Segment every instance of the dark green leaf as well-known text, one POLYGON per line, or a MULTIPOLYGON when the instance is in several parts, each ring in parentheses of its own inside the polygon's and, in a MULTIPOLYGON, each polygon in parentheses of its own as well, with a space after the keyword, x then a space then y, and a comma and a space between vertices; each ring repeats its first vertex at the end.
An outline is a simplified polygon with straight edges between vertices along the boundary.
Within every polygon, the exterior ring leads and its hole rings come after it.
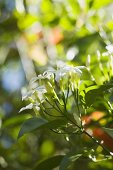
MULTIPOLYGON (((106 85, 96 86, 92 86, 87 88, 86 91, 87 91, 85 95, 85 101, 88 107, 89 106, 91 105, 96 102, 95 101, 99 100, 98 99, 100 100, 100 98, 103 98, 105 94, 106 91, 107 93, 109 89, 113 87, 113 85, 111 84, 104 84, 106 85)), ((101 101, 103 101, 102 99, 101 101)))
POLYGON ((49 127, 47 128, 54 129, 60 127, 63 125, 64 125, 68 122, 67 121, 64 117, 64 119, 56 119, 50 122, 47 123, 47 125, 46 123, 44 127, 49 127))
POLYGON ((59 166, 59 165, 61 161, 64 156, 62 155, 59 155, 52 157, 45 160, 40 163, 39 163, 35 166, 34 170, 52 170, 58 166, 59 166))
POLYGON ((24 135, 24 134, 32 131, 39 128, 45 124, 47 123, 47 121, 43 119, 34 117, 34 118, 27 119, 23 124, 19 132, 18 137, 19 138, 24 135))
POLYGON ((68 122, 64 119, 56 119, 52 121, 48 122, 47 120, 35 117, 33 118, 31 118, 25 121, 22 126, 19 132, 18 137, 19 138, 25 134, 37 129, 43 128, 47 127, 46 128, 54 129, 66 124, 68 122))
POLYGON ((82 156, 82 154, 76 154, 78 155, 73 154, 69 154, 65 156, 64 157, 61 162, 59 169, 60 170, 67 170, 67 169, 71 164, 82 156))

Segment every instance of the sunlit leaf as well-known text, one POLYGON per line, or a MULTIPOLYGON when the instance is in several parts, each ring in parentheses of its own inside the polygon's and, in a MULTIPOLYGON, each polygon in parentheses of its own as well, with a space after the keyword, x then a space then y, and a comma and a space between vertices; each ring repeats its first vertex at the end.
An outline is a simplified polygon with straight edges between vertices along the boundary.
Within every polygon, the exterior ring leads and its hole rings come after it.
POLYGON ((93 8, 98 9, 110 4, 111 3, 113 2, 112 0, 101 0, 103 1, 94 0, 93 4, 93 8))
POLYGON ((23 114, 19 115, 17 117, 17 115, 13 117, 6 119, 3 123, 3 127, 14 126, 15 126, 21 123, 26 119, 30 117, 29 116, 28 114, 23 114))
POLYGON ((18 25, 19 28, 22 29, 26 29, 32 25, 32 24, 37 22, 38 21, 38 17, 37 16, 33 16, 33 15, 28 14, 24 16, 19 18, 18 25))

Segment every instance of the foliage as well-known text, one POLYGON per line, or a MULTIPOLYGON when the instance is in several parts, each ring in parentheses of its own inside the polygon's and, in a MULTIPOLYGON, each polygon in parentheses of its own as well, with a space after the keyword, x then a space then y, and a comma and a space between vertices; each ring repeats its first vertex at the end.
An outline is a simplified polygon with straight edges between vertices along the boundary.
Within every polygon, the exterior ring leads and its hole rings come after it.
POLYGON ((83 121, 83 116, 88 114, 88 112, 93 112, 98 110, 101 105, 100 111, 104 111, 107 121, 104 125, 100 123, 100 119, 103 119, 103 115, 94 125, 94 129, 96 127, 100 127, 112 137, 113 133, 113 129, 109 129, 109 125, 112 120, 113 106, 111 99, 112 95, 111 91, 113 87, 112 81, 112 72, 113 68, 112 61, 112 56, 109 60, 111 54, 107 53, 106 67, 104 67, 104 57, 99 58, 103 61, 97 61, 96 64, 99 64, 98 71, 98 75, 92 74, 92 70, 93 66, 89 62, 88 67, 82 66, 78 66, 74 67, 61 62, 60 64, 58 61, 58 65, 56 69, 55 68, 46 71, 42 74, 38 75, 38 77, 32 79, 29 86, 28 91, 23 95, 23 99, 30 102, 30 104, 19 111, 22 111, 26 109, 31 109, 31 103, 33 109, 35 113, 34 117, 27 120, 23 124, 19 133, 19 137, 32 130, 40 129, 45 127, 50 129, 54 132, 60 134, 65 134, 69 143, 72 139, 69 137, 72 135, 82 135, 84 134, 93 140, 94 143, 102 147, 102 153, 98 153, 97 151, 90 152, 88 146, 83 146, 82 152, 80 147, 78 151, 80 153, 78 154, 75 152, 65 156, 61 161, 59 169, 67 169, 70 164, 82 156, 88 157, 96 162, 108 159, 112 159, 113 154, 109 147, 104 144, 101 140, 97 140, 93 135, 93 128, 90 133, 84 124, 88 123, 83 121), (101 81, 96 81, 98 77, 99 73, 101 73, 101 81), (84 147, 86 147, 86 151, 84 153, 84 147), (103 127, 108 125, 108 128, 103 127))
MULTIPOLYGON (((108 160, 94 163, 88 157, 89 154, 95 156, 92 149, 94 149, 96 154, 96 158, 100 159, 104 159, 103 155, 108 153, 82 133, 84 126, 90 133, 92 129, 95 136, 99 141, 104 140, 104 146, 111 151, 113 151, 112 140, 112 71, 112 58, 105 50, 106 44, 108 50, 112 53, 113 26, 112 13, 113 4, 112 0, 105 0, 101 1, 93 0, 67 0, 63 1, 59 0, 43 0, 37 1, 29 0, 5 0, 0 2, 0 169, 17 170, 27 170, 42 168, 47 165, 48 159, 51 169, 61 163, 60 158, 64 163, 66 168, 72 162, 70 169, 98 169, 113 169, 112 161, 108 160), (26 101, 27 108, 21 100, 21 87, 28 86, 28 82, 41 73, 43 78, 40 89, 34 89, 34 85, 36 87, 39 80, 31 80, 35 82, 30 84, 28 91, 28 96, 24 95, 24 99, 31 96, 35 98, 34 91, 41 93, 43 91, 43 97, 47 94, 46 98, 52 101, 52 106, 56 101, 55 108, 44 110, 46 106, 52 107, 42 98, 43 111, 41 113, 39 101, 36 103, 32 101, 26 101), (78 81, 84 83, 79 85, 79 90, 75 90, 74 95, 69 88, 69 94, 67 92, 68 90, 68 77, 59 77, 58 70, 62 74, 70 75, 68 68, 74 69, 77 65, 75 71, 79 70, 78 75, 78 81), (81 122, 78 118, 82 117, 82 122, 87 124, 80 126, 80 131, 74 126, 69 125, 65 127, 69 122, 65 116, 61 117, 61 112, 55 109, 58 105, 63 112, 64 110, 64 101, 62 98, 66 99, 67 93, 68 97, 66 107, 69 117, 74 123, 81 122), (59 62, 56 67, 57 60, 61 60, 64 64, 63 69, 64 73, 62 73, 59 66, 59 62), (20 134, 21 138, 17 140, 18 133, 21 125, 26 128, 22 129, 20 134), (44 79, 48 75, 53 78, 53 82, 48 78, 44 79), (55 95, 55 99, 51 99, 51 95, 55 95), (53 76, 49 75, 57 75, 55 81, 53 76), (17 113, 22 108, 23 113, 17 113), (59 131, 64 134, 58 136, 59 131), (79 91, 79 96, 74 97, 79 91), (52 82, 52 88, 48 82, 52 82), (74 101, 78 99, 78 105, 74 101), (83 65, 87 67, 77 67, 83 65), (47 81, 47 85, 42 84, 47 81), (45 88, 47 88, 47 92, 45 94, 45 88), (77 162, 73 162, 77 157, 77 162), (80 114, 77 108, 79 106, 80 114), (42 73, 47 70, 44 75, 42 73), (107 58, 110 58, 109 63, 107 58), (50 164, 55 161, 55 164, 50 164), (28 130, 31 132, 27 134, 28 130)), ((70 89, 73 84, 69 84, 70 89)), ((22 89, 24 94, 25 88, 22 89)))

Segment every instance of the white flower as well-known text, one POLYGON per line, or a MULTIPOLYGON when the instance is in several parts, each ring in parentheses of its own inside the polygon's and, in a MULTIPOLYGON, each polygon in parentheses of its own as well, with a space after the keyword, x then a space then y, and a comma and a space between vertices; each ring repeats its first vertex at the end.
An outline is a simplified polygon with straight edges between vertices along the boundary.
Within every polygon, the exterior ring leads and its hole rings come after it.
POLYGON ((110 44, 106 46, 106 49, 109 51, 107 52, 113 53, 113 44, 110 44))

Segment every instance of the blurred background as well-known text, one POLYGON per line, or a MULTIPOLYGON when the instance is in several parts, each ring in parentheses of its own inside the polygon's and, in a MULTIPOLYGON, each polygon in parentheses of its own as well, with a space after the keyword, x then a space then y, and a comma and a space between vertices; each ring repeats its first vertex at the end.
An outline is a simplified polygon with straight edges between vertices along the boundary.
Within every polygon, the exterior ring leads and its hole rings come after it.
MULTIPOLYGON (((26 111, 22 113, 18 113, 21 107, 22 107, 26 104, 21 99, 21 88, 27 86, 27 85, 31 78, 41 73, 49 67, 53 66, 59 60, 75 65, 85 65, 87 57, 90 53, 92 61, 95 61, 98 49, 101 52, 105 52, 105 47, 113 41, 113 0, 105 0, 101 1, 95 0, 35 0, 0 0, 0 170, 4 169, 7 170, 31 170, 34 164, 41 160, 58 153, 63 154, 70 148, 70 144, 66 142, 64 137, 52 133, 45 130, 26 135, 18 141, 17 138, 18 132, 23 121, 31 115, 33 111, 26 111)), ((75 167, 82 170, 95 169, 99 170, 100 169, 113 169, 113 164, 110 162, 104 163, 92 163, 87 160, 83 160, 82 165, 80 161, 76 163, 75 167)), ((78 137, 75 137, 75 142, 80 144, 78 137)))

